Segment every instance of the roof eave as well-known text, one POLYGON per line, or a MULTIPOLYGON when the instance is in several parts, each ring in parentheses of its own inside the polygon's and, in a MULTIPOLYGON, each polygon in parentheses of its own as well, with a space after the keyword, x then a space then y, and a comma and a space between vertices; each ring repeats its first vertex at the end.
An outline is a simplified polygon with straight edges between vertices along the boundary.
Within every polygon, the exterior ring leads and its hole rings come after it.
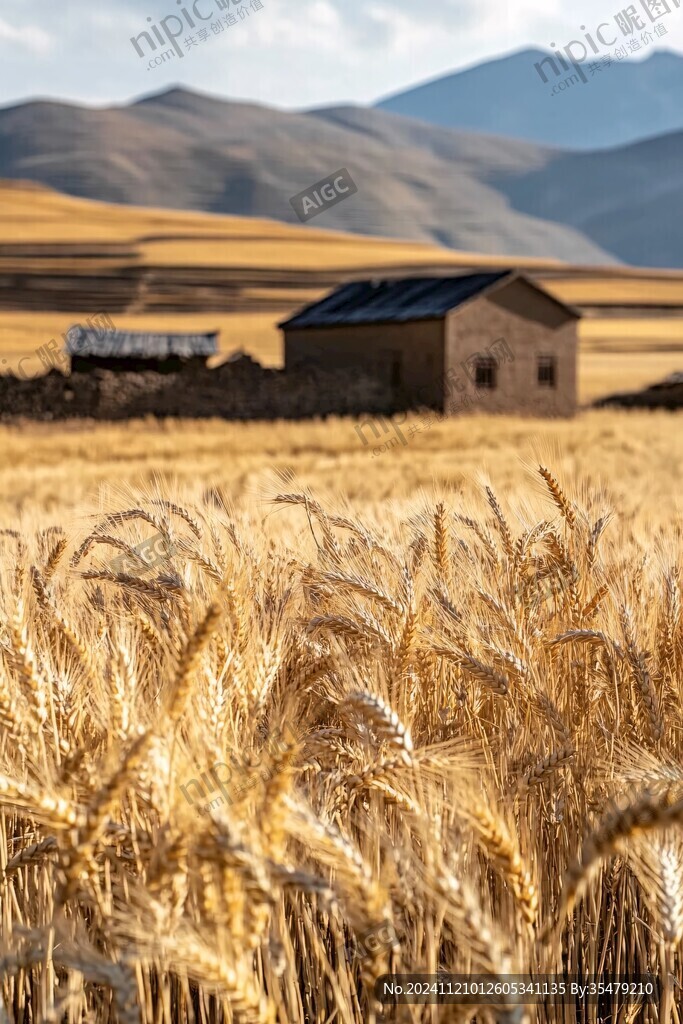
MULTIPOLYGON (((367 326, 382 326, 400 323, 401 324, 429 322, 443 320, 447 313, 442 314, 425 316, 413 316, 403 319, 394 318, 379 320, 366 320, 354 322, 349 321, 334 323, 321 323, 302 325, 289 324, 295 329, 302 330, 329 328, 343 328, 367 326)), ((283 328, 287 326, 286 323, 283 328)))

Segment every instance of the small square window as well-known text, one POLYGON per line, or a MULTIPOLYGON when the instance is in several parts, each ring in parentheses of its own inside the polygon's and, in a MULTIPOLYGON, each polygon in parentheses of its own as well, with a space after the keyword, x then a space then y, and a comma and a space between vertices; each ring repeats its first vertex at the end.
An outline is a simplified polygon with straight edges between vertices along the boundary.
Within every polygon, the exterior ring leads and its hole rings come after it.
POLYGON ((483 357, 478 359, 475 365, 475 387, 483 389, 494 389, 497 385, 497 363, 494 358, 483 357))
POLYGON ((537 363, 537 381, 539 386, 552 388, 556 388, 556 358, 553 356, 539 356, 537 363))

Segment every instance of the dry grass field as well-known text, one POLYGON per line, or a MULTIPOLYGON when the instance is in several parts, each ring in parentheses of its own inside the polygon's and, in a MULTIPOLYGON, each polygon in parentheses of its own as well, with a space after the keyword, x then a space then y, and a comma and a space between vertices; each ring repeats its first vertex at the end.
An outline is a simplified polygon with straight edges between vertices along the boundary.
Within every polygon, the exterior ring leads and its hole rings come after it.
POLYGON ((599 270, 583 276, 554 274, 548 282, 548 288, 561 299, 571 304, 584 305, 660 306, 680 309, 683 305, 683 276, 678 272, 652 272, 648 274, 624 268, 606 275, 599 270))
POLYGON ((665 412, 619 412, 602 410, 585 413, 573 420, 552 421, 475 415, 438 421, 427 413, 389 421, 379 417, 356 421, 346 419, 292 423, 232 423, 220 421, 135 421, 119 424, 87 423, 0 425, 0 519, 7 527, 23 516, 43 527, 70 510, 91 505, 103 487, 151 487, 156 479, 164 479, 169 487, 218 487, 228 500, 250 508, 267 490, 274 474, 293 475, 300 485, 333 502, 345 498, 378 515, 388 506, 401 512, 425 493, 450 491, 467 501, 481 474, 489 474, 503 494, 522 493, 529 485, 528 465, 537 459, 552 463, 563 479, 602 495, 619 509, 626 529, 638 524, 647 532, 672 523, 681 512, 676 481, 683 477, 683 436, 677 415, 665 412))
MULTIPOLYGON (((187 266, 248 266, 318 268, 354 268, 360 266, 404 264, 484 265, 496 266, 501 262, 496 258, 438 248, 424 244, 369 237, 264 219, 109 204, 71 197, 33 184, 0 180, 0 238, 3 244, 89 244, 91 254, 97 244, 125 246, 150 263, 177 263, 187 266)), ((523 258, 520 265, 528 267, 561 267, 559 261, 523 258)))
POLYGON ((683 318, 635 318, 585 319, 580 323, 579 390, 581 402, 588 402, 607 394, 625 391, 635 391, 662 380, 670 374, 683 369, 683 318))
POLYGON ((566 424, 479 418, 428 425, 416 418, 400 425, 407 443, 364 445, 353 423, 244 425, 183 423, 1 428, 0 643, 0 1001, 3 1020, 154 1024, 446 1022, 665 1024, 680 1021, 683 851, 681 537, 674 481, 683 470, 683 438, 673 415, 594 412, 566 424), (375 987, 383 974, 441 971, 480 976, 496 1006, 382 1005, 375 987), (654 975, 660 986, 650 1003, 616 994, 516 1005, 508 977, 654 975))

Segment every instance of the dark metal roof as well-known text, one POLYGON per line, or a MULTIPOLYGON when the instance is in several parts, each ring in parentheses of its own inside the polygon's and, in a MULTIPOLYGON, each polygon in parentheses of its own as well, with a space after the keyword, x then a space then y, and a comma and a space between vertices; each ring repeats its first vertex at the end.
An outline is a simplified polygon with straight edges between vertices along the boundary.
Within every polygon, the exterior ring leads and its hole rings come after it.
POLYGON ((217 352, 217 332, 202 334, 152 334, 117 331, 104 331, 77 325, 68 331, 66 349, 68 355, 73 356, 110 358, 114 357, 163 360, 172 356, 183 358, 212 356, 217 352))
POLYGON ((306 307, 293 317, 278 326, 285 328, 297 328, 366 323, 395 322, 440 318, 469 299, 506 277, 511 276, 512 270, 496 273, 484 273, 446 277, 423 277, 355 282, 344 285, 320 301, 306 307))

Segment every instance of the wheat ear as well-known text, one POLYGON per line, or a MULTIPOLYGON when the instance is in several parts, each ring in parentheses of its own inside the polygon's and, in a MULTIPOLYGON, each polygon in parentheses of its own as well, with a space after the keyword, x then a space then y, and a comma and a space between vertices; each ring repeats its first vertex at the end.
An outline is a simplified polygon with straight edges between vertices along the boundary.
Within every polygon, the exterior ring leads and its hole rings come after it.
POLYGON ((562 914, 566 916, 571 912, 577 900, 585 889, 600 864, 620 849, 623 843, 637 836, 659 830, 683 820, 683 796, 671 786, 659 794, 645 793, 624 809, 615 811, 606 817, 595 831, 591 832, 585 839, 578 859, 568 872, 563 888, 561 899, 562 914))
POLYGON ((404 761, 408 765, 412 764, 413 750, 413 745, 409 730, 402 722, 398 714, 390 708, 382 698, 363 690, 356 690, 349 694, 345 703, 362 718, 368 721, 377 734, 379 739, 399 751, 404 761))
POLYGON ((539 472, 546 484, 552 498, 555 504, 558 508, 570 529, 574 529, 576 521, 576 515, 572 505, 562 490, 558 482, 547 468, 541 465, 539 468, 539 472))

